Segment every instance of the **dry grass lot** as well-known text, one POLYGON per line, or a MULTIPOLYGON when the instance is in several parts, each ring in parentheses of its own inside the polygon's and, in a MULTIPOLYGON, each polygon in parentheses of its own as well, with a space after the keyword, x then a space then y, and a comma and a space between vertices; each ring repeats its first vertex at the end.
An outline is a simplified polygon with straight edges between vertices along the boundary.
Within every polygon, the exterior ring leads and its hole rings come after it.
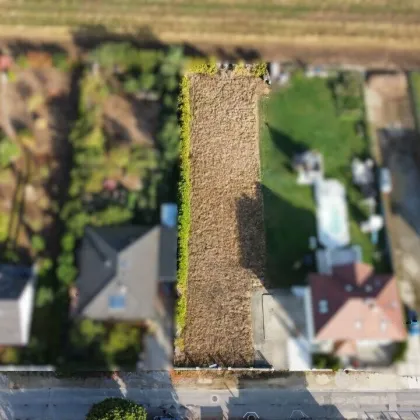
POLYGON ((186 363, 197 365, 216 363, 233 366, 253 363, 253 352, 250 309, 250 296, 252 288, 260 284, 265 262, 265 244, 262 205, 259 186, 260 170, 258 124, 258 99, 266 87, 261 80, 248 77, 240 77, 225 74, 214 77, 194 75, 191 80, 191 107, 193 115, 191 133, 191 174, 192 184, 191 207, 191 227, 189 247, 189 262, 186 329, 185 334, 185 345, 186 363))

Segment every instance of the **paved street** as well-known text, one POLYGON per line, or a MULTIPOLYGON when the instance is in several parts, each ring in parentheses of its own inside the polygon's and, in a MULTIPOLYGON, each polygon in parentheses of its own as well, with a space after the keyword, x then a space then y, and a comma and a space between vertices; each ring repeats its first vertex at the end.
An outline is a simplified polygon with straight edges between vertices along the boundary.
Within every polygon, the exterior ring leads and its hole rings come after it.
MULTIPOLYGON (((380 411, 420 411, 420 391, 359 392, 323 392, 295 391, 276 389, 216 390, 202 390, 180 389, 177 394, 169 388, 149 390, 127 389, 127 397, 140 403, 145 404, 152 416, 162 414, 163 408, 174 414, 185 415, 188 407, 190 411, 190 418, 215 419, 240 419, 248 412, 256 412, 260 419, 273 420, 308 417, 314 419, 337 419, 368 418, 365 412, 372 413, 371 417, 377 419, 380 411)), ((43 388, 39 389, 8 391, 1 392, 1 420, 82 420, 92 404, 110 396, 121 396, 120 390, 115 388, 43 388)), ((412 414, 406 414, 403 418, 417 418, 412 414)))

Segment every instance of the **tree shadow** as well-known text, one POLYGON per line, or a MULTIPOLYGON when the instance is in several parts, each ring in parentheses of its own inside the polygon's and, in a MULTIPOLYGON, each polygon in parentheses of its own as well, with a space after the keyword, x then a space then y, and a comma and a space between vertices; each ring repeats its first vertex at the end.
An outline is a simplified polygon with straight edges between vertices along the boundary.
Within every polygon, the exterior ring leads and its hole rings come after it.
POLYGON ((276 148, 286 157, 286 162, 285 166, 291 173, 293 170, 292 163, 296 154, 302 153, 307 150, 308 150, 308 146, 291 138, 290 136, 278 130, 265 122, 265 125, 268 129, 271 141, 276 148))
MULTIPOLYGON (((305 284, 307 275, 314 269, 313 264, 306 264, 306 256, 313 256, 309 248, 309 237, 317 235, 315 214, 309 210, 299 207, 279 196, 266 186, 262 186, 264 209, 264 216, 266 240, 267 260, 266 270, 268 284, 272 287, 288 288, 294 285, 305 284)), ((297 185, 296 188, 302 188, 297 185)))
POLYGON ((24 54, 31 52, 40 52, 47 53, 52 55, 57 54, 63 54, 67 52, 66 49, 57 43, 43 42, 36 42, 19 39, 17 40, 12 40, 7 42, 7 46, 5 49, 13 56, 18 56, 23 53, 24 54))
POLYGON ((236 200, 236 215, 240 255, 240 265, 245 268, 251 270, 262 282, 264 281, 265 255, 265 248, 262 193, 260 184, 256 183, 254 188, 255 192, 252 197, 245 195, 236 200))

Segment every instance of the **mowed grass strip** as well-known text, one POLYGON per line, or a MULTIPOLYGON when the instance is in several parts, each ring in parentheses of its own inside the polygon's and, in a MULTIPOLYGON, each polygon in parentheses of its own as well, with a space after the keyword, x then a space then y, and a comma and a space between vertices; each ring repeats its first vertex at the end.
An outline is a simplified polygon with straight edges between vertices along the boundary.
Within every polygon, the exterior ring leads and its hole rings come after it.
POLYGON ((190 79, 191 88, 190 95, 192 118, 190 145, 191 196, 187 301, 187 319, 184 337, 187 362, 192 365, 207 365, 214 362, 232 366, 252 365, 253 359, 252 329, 250 311, 250 297, 253 286, 259 284, 264 271, 265 259, 262 203, 259 185, 260 173, 258 130, 258 98, 266 87, 260 79, 247 76, 240 77, 224 74, 220 76, 193 75, 190 79))
MULTIPOLYGON (((302 284, 310 267, 305 268, 302 262, 303 256, 309 253, 309 236, 316 236, 315 205, 311 187, 296 185, 297 174, 291 169, 291 161, 295 153, 301 148, 318 149, 324 156, 326 177, 339 179, 346 186, 348 208, 350 221, 350 231, 352 243, 362 245, 364 261, 373 264, 375 247, 371 244, 369 236, 361 232, 359 226, 360 221, 365 219, 367 211, 361 203, 362 196, 351 181, 351 159, 353 155, 366 155, 368 151, 368 140, 356 133, 354 119, 338 115, 332 93, 326 79, 309 79, 297 75, 288 88, 272 93, 268 99, 264 99, 261 105, 261 143, 262 177, 264 197, 264 214, 267 239, 267 275, 271 285, 279 287, 288 287, 294 284, 302 284)), ((363 105, 361 100, 361 114, 363 105)))

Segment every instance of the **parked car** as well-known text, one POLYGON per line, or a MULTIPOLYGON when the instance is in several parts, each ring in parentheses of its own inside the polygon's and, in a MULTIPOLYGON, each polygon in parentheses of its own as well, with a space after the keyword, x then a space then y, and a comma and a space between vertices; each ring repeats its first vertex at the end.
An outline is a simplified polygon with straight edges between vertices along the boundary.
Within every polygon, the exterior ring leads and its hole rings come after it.
POLYGON ((392 183, 391 174, 388 168, 381 168, 380 171, 379 175, 379 179, 380 189, 382 193, 389 194, 392 190, 392 183))

